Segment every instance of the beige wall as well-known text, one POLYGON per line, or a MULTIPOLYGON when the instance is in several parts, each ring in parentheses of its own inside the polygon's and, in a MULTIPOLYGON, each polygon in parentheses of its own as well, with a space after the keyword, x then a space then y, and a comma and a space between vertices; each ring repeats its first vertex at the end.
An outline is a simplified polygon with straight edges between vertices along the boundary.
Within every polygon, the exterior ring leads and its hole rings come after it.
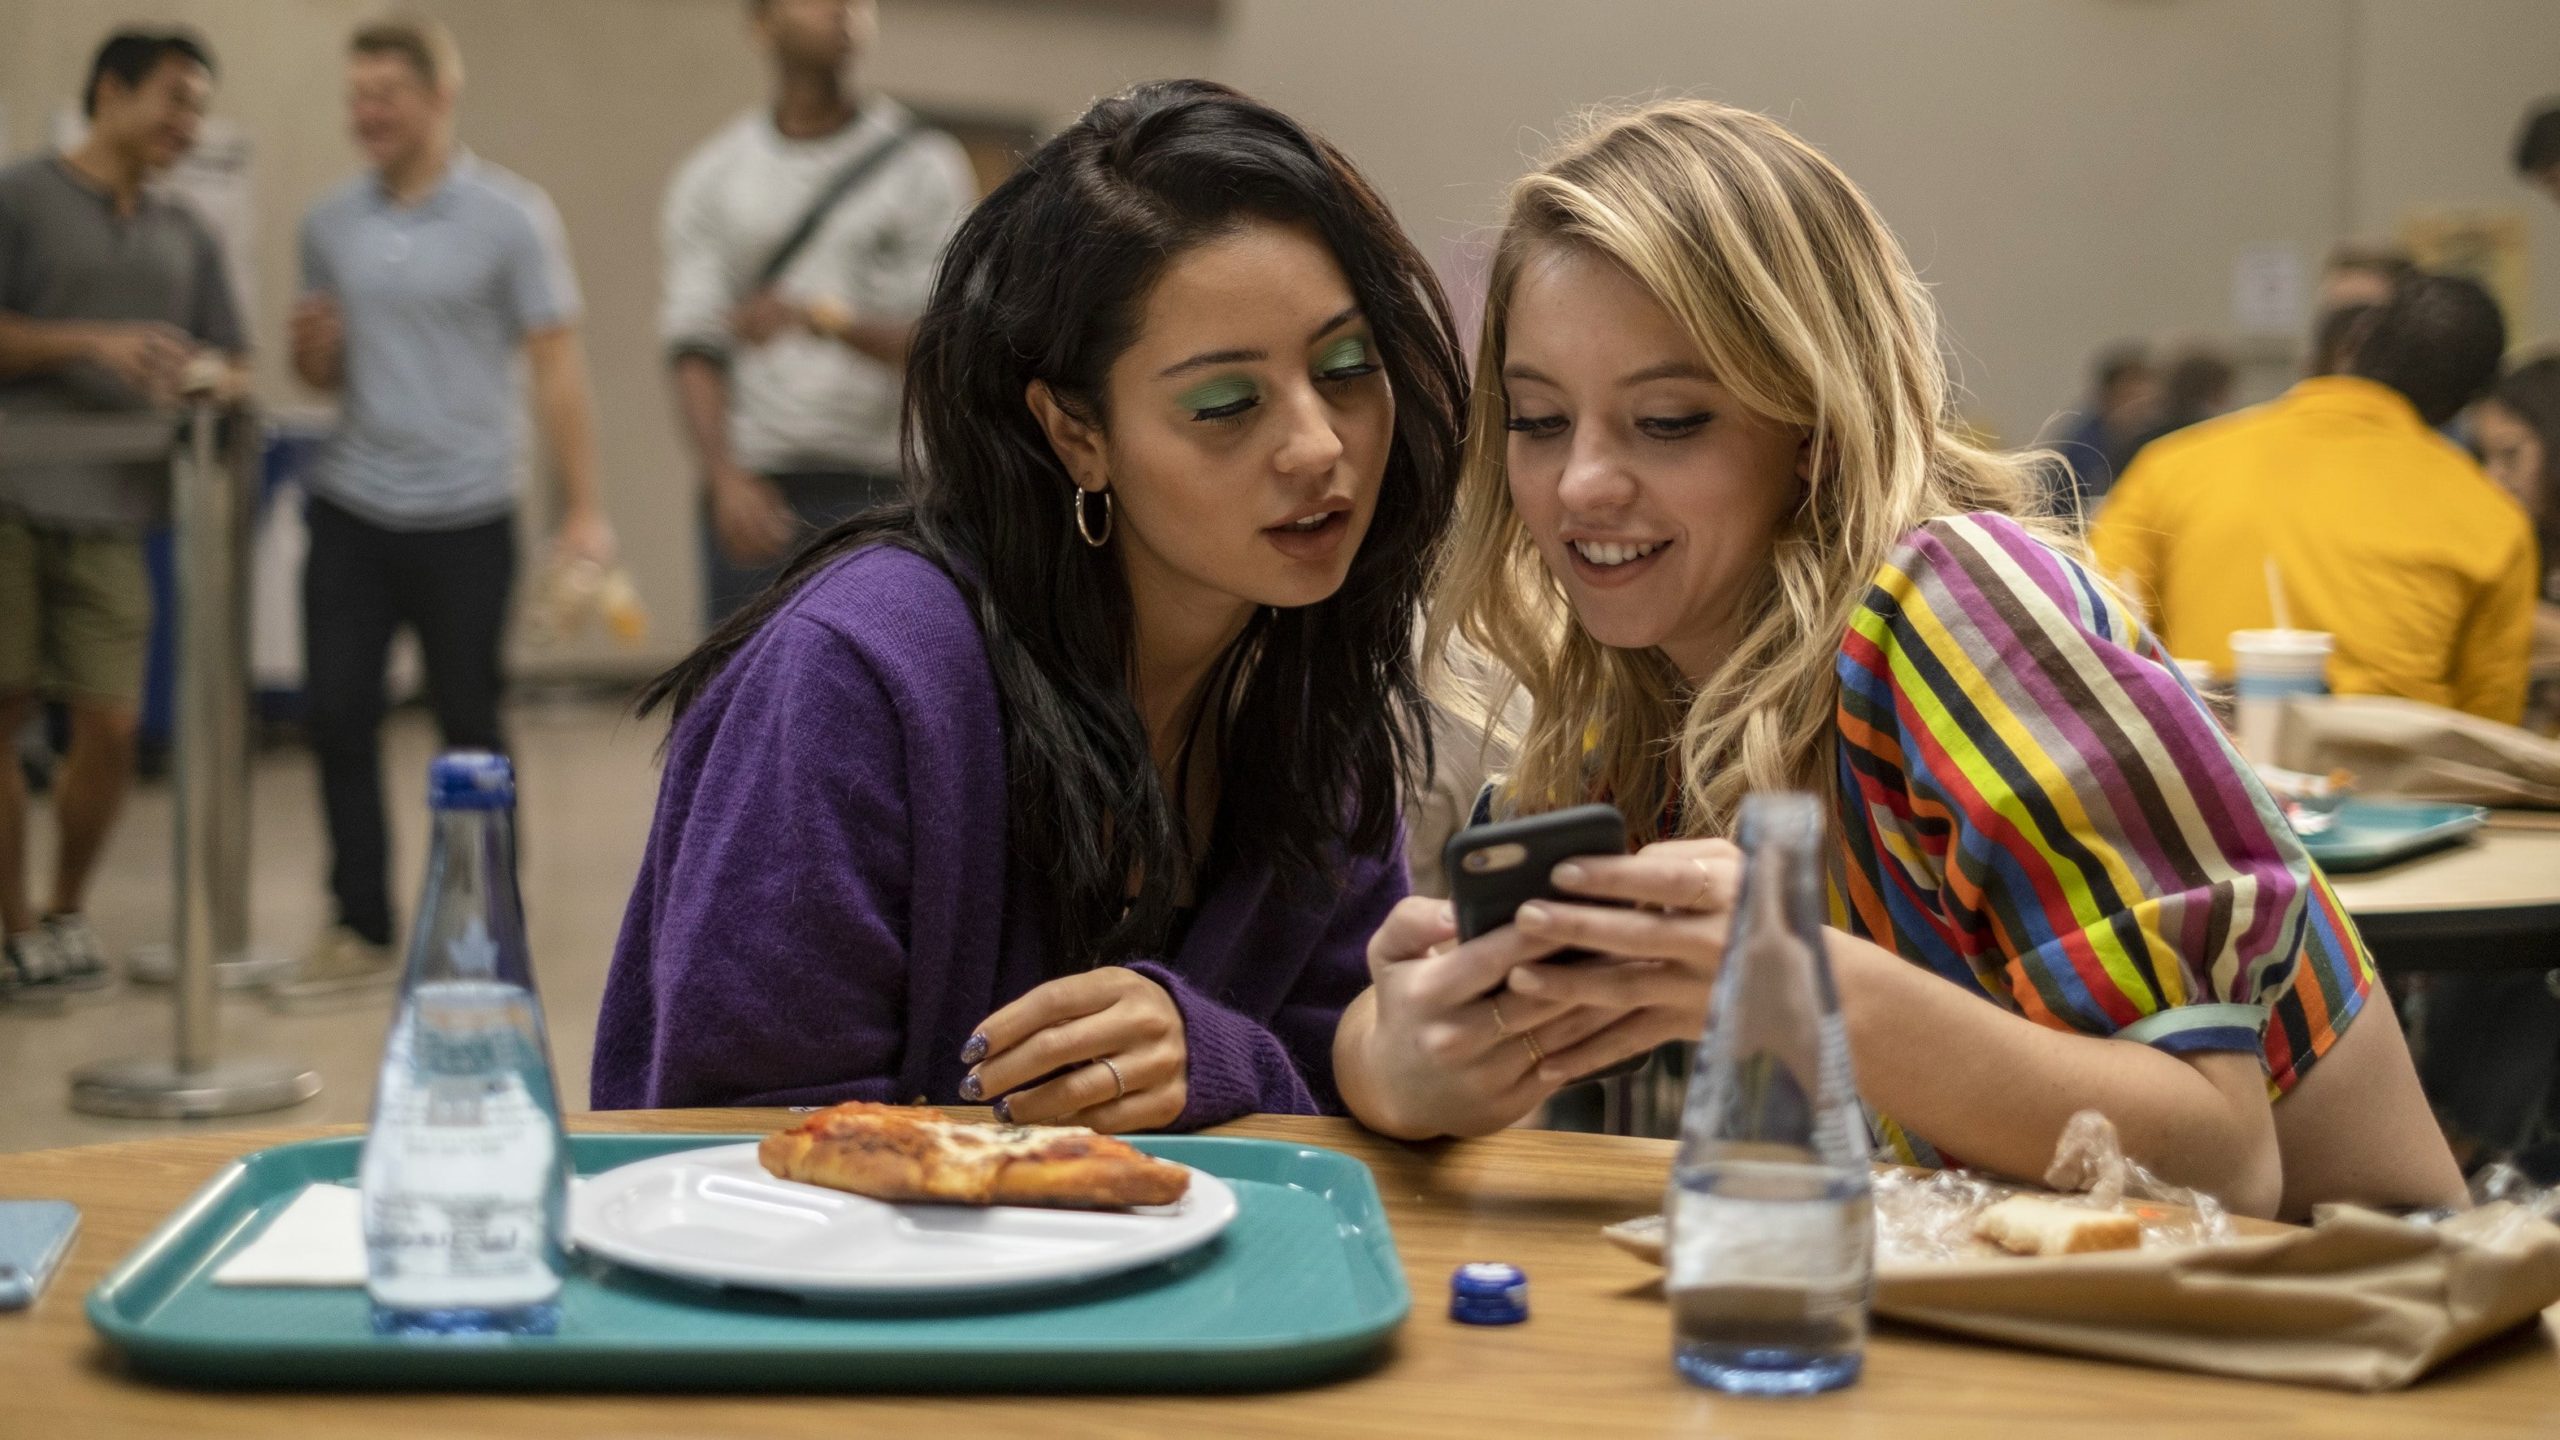
POLYGON ((45 142, 56 110, 72 101, 103 33, 120 23, 184 23, 199 29, 213 46, 221 71, 215 112, 242 127, 254 143, 258 243, 252 269, 260 305, 251 318, 265 390, 277 394, 287 375, 278 356, 284 312, 294 289, 293 235, 302 207, 328 183, 351 167, 337 121, 337 64, 346 33, 368 7, 355 0, 164 0, 160 3, 93 3, 89 0, 0 0, 0 31, 12 42, 0 46, 0 104, 5 104, 8 150, 20 155, 45 142))
MULTIPOLYGON (((1370 169, 1424 245, 1461 281, 1505 183, 1575 107, 1615 97, 1694 92, 1772 111, 1830 150, 1875 197, 1941 295, 1975 413, 2014 440, 2072 401, 2089 352, 2116 336, 2231 331, 2231 264, 2244 248, 2282 245, 2308 265, 2341 233, 2387 233, 2415 205, 2503 206, 2526 216, 2533 248, 2532 302, 2519 336, 2560 340, 2560 210, 2507 175, 2504 154, 2523 106, 2560 86, 2560 3, 2541 0, 1821 0, 1228 0, 1222 25, 1193 7, 1030 0, 884 0, 885 39, 869 73, 886 90, 937 106, 1065 120, 1093 96, 1146 76, 1206 72, 1264 94, 1332 134, 1370 169)), ((481 151, 548 187, 566 218, 586 295, 611 501, 646 597, 662 618, 656 656, 689 640, 697 598, 690 480, 664 398, 654 336, 657 201, 667 174, 691 145, 761 92, 737 0, 426 0, 462 37, 471 75, 464 133, 481 151)), ((372 0, 0 0, 0 91, 11 149, 27 149, 106 27, 126 18, 185 19, 210 35, 225 64, 220 104, 259 144, 258 339, 271 392, 291 396, 277 359, 297 216, 316 192, 354 168, 338 119, 337 47, 372 0)))
MULTIPOLYGON (((692 481, 666 401, 654 324, 658 285, 657 210, 664 183, 687 151, 764 92, 740 0, 422 0, 413 7, 447 20, 464 48, 467 83, 461 131, 467 144, 547 188, 561 212, 588 307, 584 330, 596 387, 609 503, 644 598, 660 619, 645 661, 672 658, 694 638, 699 600, 692 481)), ((339 93, 341 47, 354 24, 388 7, 370 0, 0 0, 0 108, 13 154, 39 143, 54 107, 74 92, 97 42, 118 22, 177 21, 198 27, 215 47, 222 74, 216 108, 254 136, 259 232, 253 331, 265 393, 284 402, 308 400, 281 363, 284 316, 295 286, 293 232, 311 198, 357 168, 343 129, 339 93)), ((990 0, 885 0, 883 40, 865 79, 901 97, 954 110, 1026 117, 1053 127, 1101 95, 1146 76, 1213 69, 1215 30, 1196 20, 1119 9, 990 0)), ((526 655, 527 668, 632 663, 599 643, 558 656, 526 655)))
MULTIPOLYGON (((588 302, 587 341, 604 419, 604 459, 616 519, 645 598, 661 618, 659 637, 679 649, 693 638, 699 605, 693 478, 667 401, 655 328, 659 256, 656 228, 659 197, 671 171, 693 146, 764 93, 765 80, 736 0, 430 0, 464 45, 470 90, 467 133, 474 146, 548 188, 571 236, 588 302)), ((887 0, 881 48, 865 70, 866 81, 918 103, 1025 116, 1052 127, 1080 111, 1093 98, 1153 73, 1206 67, 1213 35, 1201 27, 1156 25, 1117 13, 1077 16, 1054 6, 887 0)))
POLYGON ((1501 188, 1579 106, 1619 98, 1692 93, 1777 114, 1833 155, 1874 198, 1940 296, 1975 415, 2015 441, 2075 399, 2089 353, 2113 337, 2232 332, 2232 263, 2245 248, 2285 246, 2308 268, 2343 233, 2389 234, 2410 205, 2500 205, 2526 214, 2538 268, 2531 313, 2515 319, 2519 336, 2560 337, 2560 210, 2507 175, 2505 155, 2521 110, 2537 95, 2560 91, 2560 3, 2517 0, 1895 0, 1624 0, 1570 7, 1528 0, 1236 0, 1227 57, 1231 77, 1325 129, 1370 169, 1426 247, 1453 258, 1496 216, 1501 188))
POLYGON ((2527 313, 2509 318, 2520 344, 2560 345, 2560 209, 2546 192, 2525 190, 2511 170, 2512 147, 2525 108, 2539 98, 2560 103, 2560 0, 2468 0, 2453 6, 2437 0, 2365 0, 2357 9, 2356 68, 2347 89, 2353 118, 2350 211, 2357 229, 2389 235, 2412 207, 2505 209, 2523 214, 2531 243, 2527 313))

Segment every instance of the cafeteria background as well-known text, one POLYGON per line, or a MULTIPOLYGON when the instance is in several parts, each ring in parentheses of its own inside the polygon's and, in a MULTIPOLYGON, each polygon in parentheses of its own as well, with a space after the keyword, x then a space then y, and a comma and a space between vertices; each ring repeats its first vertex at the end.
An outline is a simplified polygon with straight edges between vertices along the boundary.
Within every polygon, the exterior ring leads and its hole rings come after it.
MULTIPOLYGON (((1196 74, 1235 84, 1320 128, 1375 177, 1472 322, 1498 197, 1569 113, 1597 101, 1694 93, 1776 114, 1856 175, 1905 241, 1948 316, 1966 423, 2008 445, 2091 438, 2116 472, 2164 422, 2271 399, 2301 375, 2330 256, 2349 245, 2477 275, 2500 302, 2514 359, 2560 343, 2560 191, 2516 170, 2524 117, 2560 100, 2560 9, 2548 0, 1758 0, 1591 0, 1569 8, 1528 0, 881 0, 879 32, 855 71, 860 93, 891 96, 962 143, 981 185, 1093 98, 1146 78, 1196 74), (2092 365, 2139 352, 2203 380, 2092 425, 2092 365)), ((740 0, 432 0, 406 8, 449 25, 467 61, 461 143, 545 191, 558 212, 583 309, 604 503, 649 625, 640 639, 537 634, 534 584, 519 586, 507 731, 525 781, 523 888, 566 1105, 583 1109, 595 1008, 654 799, 659 724, 626 718, 632 684, 688 648, 704 614, 699 470, 667 382, 659 218, 669 181, 694 147, 772 93, 740 0)), ((93 51, 118 26, 187 26, 219 62, 212 115, 181 183, 225 244, 263 408, 286 436, 326 433, 327 399, 293 378, 286 325, 297 291, 296 228, 314 200, 358 171, 342 90, 348 36, 385 9, 365 0, 0 0, 0 158, 15 161, 60 142, 93 51)), ((331 922, 315 765, 290 726, 299 675, 299 503, 269 507, 254 562, 254 677, 275 723, 254 758, 251 933, 262 948, 297 954, 331 922)), ((73 1115, 63 1078, 81 1064, 167 1045, 167 989, 123 983, 55 1005, 0 1005, 0 1152, 145 1135, 171 1124, 73 1115)), ((312 1063, 325 1088, 283 1120, 361 1120, 391 998, 384 986, 280 1009, 252 987, 223 992, 224 1048, 312 1063)), ((129 801, 88 899, 92 925, 116 960, 170 930, 170 794, 148 782, 129 801)), ((436 732, 404 664, 386 744, 395 906, 412 908, 423 858, 422 775, 436 732)), ((554 487, 539 474, 524 486, 523 574, 530 583, 548 557, 554 487)), ((28 873, 49 874, 52 818, 40 794, 28 813, 28 873)), ((39 778, 50 750, 40 726, 20 739, 39 778)))

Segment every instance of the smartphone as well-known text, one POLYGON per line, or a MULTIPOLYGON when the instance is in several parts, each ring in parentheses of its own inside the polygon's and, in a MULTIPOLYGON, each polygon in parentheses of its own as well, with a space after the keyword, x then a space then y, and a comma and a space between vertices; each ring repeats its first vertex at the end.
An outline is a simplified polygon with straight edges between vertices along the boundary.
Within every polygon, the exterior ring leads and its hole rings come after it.
MULTIPOLYGON (((1520 819, 1469 827, 1452 836, 1444 850, 1444 873, 1449 876, 1460 939, 1472 939, 1511 922, 1520 905, 1536 899, 1567 899, 1579 903, 1612 903, 1560 895, 1549 878, 1555 866, 1574 857, 1624 854, 1627 823, 1614 805, 1597 803, 1520 819)), ((1589 951, 1562 951, 1545 963, 1568 963, 1589 958, 1589 951)))
POLYGON ((0 1310, 21 1309, 30 1306, 67 1253, 80 1221, 76 1206, 62 1201, 0 1200, 0 1310))

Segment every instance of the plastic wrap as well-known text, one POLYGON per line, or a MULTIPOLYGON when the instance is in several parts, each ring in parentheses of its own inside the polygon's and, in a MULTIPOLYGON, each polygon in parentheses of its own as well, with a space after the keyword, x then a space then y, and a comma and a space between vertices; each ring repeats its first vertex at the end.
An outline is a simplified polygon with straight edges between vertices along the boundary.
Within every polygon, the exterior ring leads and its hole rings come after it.
MULTIPOLYGON (((2471 1202, 2476 1210, 2495 1212, 2484 1224, 2476 1223, 2471 1237, 2491 1247, 2503 1246, 2542 1223, 2560 1224, 2560 1186, 2541 1186, 2512 1164, 2501 1161, 2491 1164, 2474 1175, 2469 1186, 2471 1202)), ((2450 1208, 2420 1212, 2407 1218, 2422 1224, 2439 1224, 2462 1212, 2450 1208)))
MULTIPOLYGON (((2185 1246, 2227 1239, 2233 1231, 2226 1209, 2212 1196, 2170 1184, 2125 1155, 2111 1122, 2097 1111, 2082 1111, 2068 1121, 2043 1180, 2052 1190, 2101 1210, 2128 1209, 2142 1220, 2144 1248, 2185 1246)), ((2016 1186, 1964 1170, 1915 1171, 1896 1169, 1877 1174, 1874 1195, 1879 1260, 1889 1263, 1919 1264, 1977 1258, 1985 1247, 1974 1236, 1974 1222, 1983 1210, 2016 1192, 2016 1186)))

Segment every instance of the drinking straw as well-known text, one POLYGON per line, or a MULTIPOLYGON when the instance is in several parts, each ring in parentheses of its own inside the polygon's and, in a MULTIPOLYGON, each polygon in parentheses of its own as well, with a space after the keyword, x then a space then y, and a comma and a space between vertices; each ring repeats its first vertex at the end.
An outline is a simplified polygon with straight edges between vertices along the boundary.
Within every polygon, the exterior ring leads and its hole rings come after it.
POLYGON ((2266 586, 2271 605, 2276 629, 2290 631, 2293 627, 2276 559, 2270 554, 2264 561, 2264 573, 2266 586))

